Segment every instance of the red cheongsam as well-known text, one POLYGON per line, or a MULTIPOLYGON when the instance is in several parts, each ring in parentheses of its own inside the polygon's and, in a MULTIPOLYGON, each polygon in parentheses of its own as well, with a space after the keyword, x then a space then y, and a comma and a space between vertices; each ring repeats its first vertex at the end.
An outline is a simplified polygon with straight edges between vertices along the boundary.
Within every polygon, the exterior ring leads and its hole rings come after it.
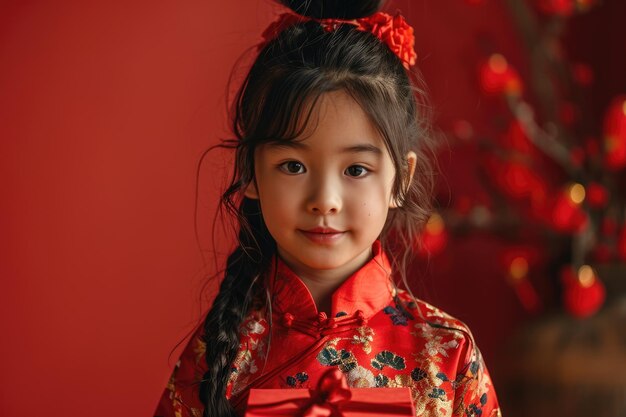
MULTIPOLYGON (((271 331, 266 311, 261 309, 250 312, 240 326, 240 345, 225 395, 242 415, 250 388, 314 388, 319 377, 330 367, 339 367, 351 387, 410 387, 418 417, 447 416, 501 416, 495 391, 484 361, 468 327, 463 323, 424 301, 413 301, 406 291, 395 288, 390 278, 390 263, 379 241, 374 241, 372 259, 345 281, 333 294, 331 316, 319 313, 307 286, 277 257, 277 273, 270 278, 273 323, 271 331)), ((192 338, 175 367, 154 416, 181 417, 201 416, 203 407, 198 397, 198 383, 206 369, 204 354, 206 346, 201 340, 202 327, 192 338)))

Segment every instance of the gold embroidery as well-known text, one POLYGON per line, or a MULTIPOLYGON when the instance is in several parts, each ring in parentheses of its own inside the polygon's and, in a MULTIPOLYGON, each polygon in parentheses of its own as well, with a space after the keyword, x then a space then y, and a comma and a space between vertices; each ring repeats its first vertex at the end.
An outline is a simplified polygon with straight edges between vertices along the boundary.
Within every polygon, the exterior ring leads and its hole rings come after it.
POLYGON ((369 327, 364 326, 357 328, 358 335, 353 335, 352 344, 361 344, 363 351, 367 354, 371 353, 371 344, 369 344, 373 341, 374 331, 369 327))

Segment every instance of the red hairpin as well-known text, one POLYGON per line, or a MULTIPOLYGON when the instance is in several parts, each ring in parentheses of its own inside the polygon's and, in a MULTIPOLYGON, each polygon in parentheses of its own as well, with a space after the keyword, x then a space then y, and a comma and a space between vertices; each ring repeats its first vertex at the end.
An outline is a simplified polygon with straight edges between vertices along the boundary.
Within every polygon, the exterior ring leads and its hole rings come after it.
POLYGON ((341 24, 351 24, 356 26, 360 30, 370 32, 386 44, 398 57, 402 62, 404 67, 408 70, 416 61, 417 55, 414 49, 415 38, 413 29, 398 12, 395 16, 381 12, 377 12, 370 16, 353 20, 331 19, 318 19, 302 16, 287 12, 280 15, 278 19, 270 24, 266 30, 262 34, 264 41, 259 44, 257 48, 261 49, 270 41, 275 38, 286 28, 295 24, 313 20, 319 22, 327 32, 334 30, 341 24))

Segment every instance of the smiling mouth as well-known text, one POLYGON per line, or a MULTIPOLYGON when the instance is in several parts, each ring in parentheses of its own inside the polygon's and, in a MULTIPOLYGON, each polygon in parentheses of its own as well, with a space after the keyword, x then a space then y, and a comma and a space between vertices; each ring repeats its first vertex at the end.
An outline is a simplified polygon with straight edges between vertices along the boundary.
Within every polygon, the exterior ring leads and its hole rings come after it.
POLYGON ((344 232, 340 231, 329 228, 315 228, 308 230, 300 230, 301 233, 310 240, 315 243, 322 244, 330 244, 334 243, 340 239, 347 232, 343 231, 344 232))

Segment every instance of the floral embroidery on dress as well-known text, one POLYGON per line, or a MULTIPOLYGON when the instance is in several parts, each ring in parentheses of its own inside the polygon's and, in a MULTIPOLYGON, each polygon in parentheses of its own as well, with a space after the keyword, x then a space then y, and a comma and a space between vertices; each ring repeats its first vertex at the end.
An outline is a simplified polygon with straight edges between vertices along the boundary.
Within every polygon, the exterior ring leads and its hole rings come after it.
POLYGON ((358 365, 346 374, 346 378, 349 386, 357 388, 368 388, 375 387, 376 383, 374 375, 370 370, 358 365))
POLYGON ((398 370, 402 370, 406 368, 405 359, 402 357, 390 351, 384 350, 376 355, 374 359, 371 360, 371 365, 375 368, 382 371, 384 367, 388 366, 393 369, 398 370))
POLYGON ((338 366, 341 371, 345 373, 349 372, 358 365, 352 352, 342 349, 337 351, 334 347, 330 346, 322 349, 317 357, 319 363, 325 366, 338 366))
POLYGON ((408 324, 407 319, 402 313, 401 311, 391 306, 386 306, 383 311, 388 315, 389 315, 392 321, 393 325, 401 325, 405 326, 408 324))
POLYGON ((233 363, 227 387, 228 396, 232 396, 236 395, 247 386, 250 381, 254 378, 259 371, 259 367, 257 363, 257 359, 264 361, 266 356, 264 338, 268 331, 268 327, 267 323, 260 312, 253 312, 246 317, 240 326, 240 348, 233 363))
POLYGON ((373 330, 369 327, 364 326, 356 329, 358 333, 353 336, 352 344, 360 344, 364 352, 368 354, 371 352, 371 343, 375 334, 373 330))
MULTIPOLYGON (((183 384, 177 380, 177 373, 183 364, 182 360, 179 359, 176 364, 173 372, 168 381, 166 388, 162 397, 162 403, 165 399, 169 400, 169 407, 173 414, 173 417, 182 417, 187 416, 196 417, 200 417, 202 413, 201 410, 189 404, 185 403, 186 399, 185 384, 183 384)), ((192 340, 189 346, 191 347, 192 340)))
POLYGON ((308 374, 305 372, 299 372, 292 376, 288 376, 285 380, 286 384, 288 387, 297 388, 302 388, 306 386, 304 385, 308 382, 309 378, 308 374))
POLYGON ((398 296, 399 291, 395 291, 393 298, 396 307, 391 306, 387 306, 382 310, 391 318, 393 325, 400 325, 404 326, 408 325, 408 321, 415 319, 404 307, 398 296))

